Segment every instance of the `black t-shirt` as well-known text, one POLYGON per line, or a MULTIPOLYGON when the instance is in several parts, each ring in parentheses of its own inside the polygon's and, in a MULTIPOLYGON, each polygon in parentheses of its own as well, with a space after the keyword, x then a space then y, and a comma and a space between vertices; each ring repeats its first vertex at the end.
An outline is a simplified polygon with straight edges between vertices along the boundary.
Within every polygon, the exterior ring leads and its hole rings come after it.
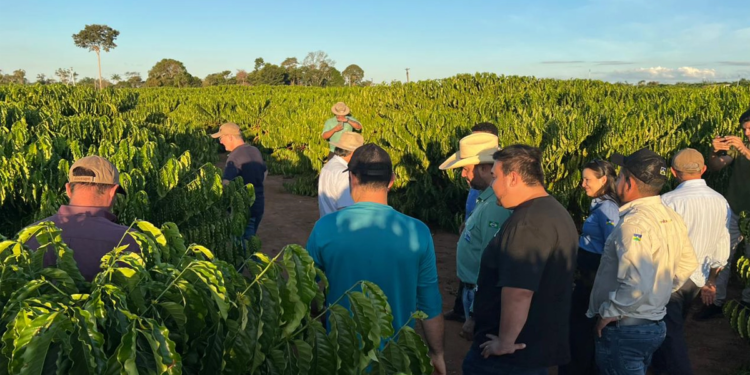
POLYGON ((264 212, 264 189, 263 185, 266 166, 259 149, 249 144, 243 144, 235 149, 229 154, 223 176, 224 180, 232 180, 240 176, 243 178, 245 184, 252 183, 254 187, 256 198, 254 203, 250 210, 251 216, 255 217, 264 212))
POLYGON ((475 333, 473 346, 477 348, 488 339, 487 334, 498 335, 501 315, 501 293, 503 286, 530 290, 534 292, 526 322, 515 343, 526 343, 526 348, 509 355, 495 357, 497 361, 520 367, 548 367, 566 363, 570 361, 569 342, 569 317, 573 279, 578 241, 578 233, 571 216, 563 206, 550 195, 525 202, 514 209, 513 213, 490 243, 483 253, 474 304, 475 333))

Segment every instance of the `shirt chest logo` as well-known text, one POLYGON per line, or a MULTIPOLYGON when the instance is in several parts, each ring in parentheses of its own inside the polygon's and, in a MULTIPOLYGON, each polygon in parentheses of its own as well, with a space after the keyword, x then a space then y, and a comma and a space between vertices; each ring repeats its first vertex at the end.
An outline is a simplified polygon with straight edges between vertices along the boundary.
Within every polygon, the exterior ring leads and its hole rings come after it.
POLYGON ((642 234, 634 234, 633 237, 633 241, 640 242, 642 238, 642 234))

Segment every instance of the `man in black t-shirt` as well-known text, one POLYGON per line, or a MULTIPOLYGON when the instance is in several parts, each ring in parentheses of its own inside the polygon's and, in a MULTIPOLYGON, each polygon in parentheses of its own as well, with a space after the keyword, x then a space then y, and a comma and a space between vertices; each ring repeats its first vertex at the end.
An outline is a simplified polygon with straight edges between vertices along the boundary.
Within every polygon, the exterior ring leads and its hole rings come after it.
POLYGON ((476 324, 473 344, 463 363, 463 371, 465 375, 488 374, 547 374, 547 368, 566 363, 570 360, 569 345, 569 317, 578 235, 574 222, 565 208, 545 191, 540 149, 523 145, 513 145, 495 153, 493 171, 494 181, 492 186, 499 204, 514 211, 483 253, 473 308, 476 324))

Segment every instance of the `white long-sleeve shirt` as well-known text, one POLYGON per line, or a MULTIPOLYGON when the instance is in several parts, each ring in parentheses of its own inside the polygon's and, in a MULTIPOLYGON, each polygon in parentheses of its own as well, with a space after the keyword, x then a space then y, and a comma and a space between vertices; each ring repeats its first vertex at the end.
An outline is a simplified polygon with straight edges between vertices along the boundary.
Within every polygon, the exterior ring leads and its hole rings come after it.
POLYGON ((349 180, 349 173, 344 171, 348 168, 348 164, 342 157, 335 156, 325 164, 321 171, 318 183, 318 198, 320 217, 339 210, 354 204, 353 200, 351 196, 349 180))
POLYGON ((730 237, 728 229, 731 218, 731 212, 728 202, 723 196, 706 185, 705 179, 696 179, 682 182, 679 186, 669 193, 662 195, 662 202, 677 212, 682 218, 688 230, 688 236, 698 259, 699 267, 689 278, 699 287, 704 286, 712 268, 724 267, 729 259, 730 249, 730 237))
POLYGON ((620 207, 620 220, 606 242, 591 294, 587 317, 600 316, 604 318, 625 317, 659 320, 666 316, 666 307, 672 292, 676 291, 687 281, 698 265, 695 254, 687 234, 687 230, 681 217, 673 210, 662 203, 659 196, 653 196, 632 201, 620 207))

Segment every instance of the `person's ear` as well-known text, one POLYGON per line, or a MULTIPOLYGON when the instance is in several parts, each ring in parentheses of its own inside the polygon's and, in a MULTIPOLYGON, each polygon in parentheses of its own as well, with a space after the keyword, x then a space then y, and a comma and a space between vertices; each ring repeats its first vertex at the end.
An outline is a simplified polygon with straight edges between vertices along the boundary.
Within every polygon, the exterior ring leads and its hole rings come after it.
POLYGON ((676 170, 672 167, 670 169, 673 176, 673 177, 678 178, 678 175, 676 170))
POLYGON ((72 197, 73 190, 71 184, 69 183, 65 183, 66 193, 69 199, 73 198, 72 197))
POLYGON ((395 173, 391 175, 391 178, 388 185, 388 189, 390 190, 394 183, 395 179, 395 173))

